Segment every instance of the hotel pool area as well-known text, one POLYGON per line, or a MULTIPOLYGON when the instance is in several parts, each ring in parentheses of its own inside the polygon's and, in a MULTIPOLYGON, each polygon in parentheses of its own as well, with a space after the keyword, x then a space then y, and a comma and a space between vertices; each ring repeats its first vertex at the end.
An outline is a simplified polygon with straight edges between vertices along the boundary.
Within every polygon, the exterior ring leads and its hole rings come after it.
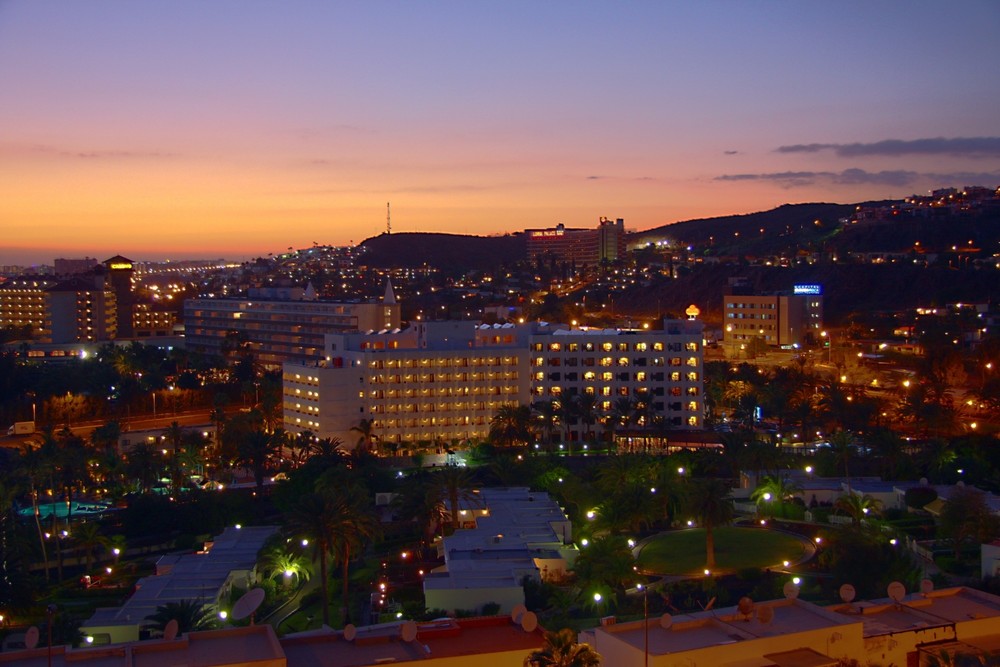
MULTIPOLYGON (((93 501, 72 501, 69 510, 65 501, 49 503, 38 504, 39 519, 51 519, 54 512, 56 518, 65 518, 69 515, 75 517, 98 516, 110 510, 112 506, 108 503, 93 501)), ((18 516, 28 518, 34 515, 34 507, 28 506, 17 509, 18 516)))

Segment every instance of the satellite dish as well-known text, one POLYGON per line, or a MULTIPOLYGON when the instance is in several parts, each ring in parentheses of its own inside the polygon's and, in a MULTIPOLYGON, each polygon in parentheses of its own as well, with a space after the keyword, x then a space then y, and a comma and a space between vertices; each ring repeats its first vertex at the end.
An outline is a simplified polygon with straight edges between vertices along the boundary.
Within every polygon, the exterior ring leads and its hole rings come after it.
POLYGON ((660 619, 660 625, 663 630, 668 630, 672 627, 673 621, 671 614, 665 612, 660 619))
POLYGON ((854 600, 856 595, 856 591, 854 586, 850 584, 844 584, 839 588, 839 593, 841 600, 845 603, 850 603, 854 600))
POLYGON ((799 587, 793 582, 789 581, 784 584, 783 589, 783 594, 786 599, 794 600, 798 597, 799 593, 799 587))
POLYGON ((538 622, 537 615, 533 612, 527 611, 521 618, 520 624, 523 631, 530 633, 535 631, 538 626, 538 622))
POLYGON ((772 606, 763 605, 756 608, 756 615, 758 620, 762 625, 766 625, 770 624, 774 617, 774 610, 772 606))
POLYGON ((349 641, 353 641, 357 634, 357 629, 355 625, 348 623, 343 629, 343 636, 345 640, 349 641))
POLYGON ((163 635, 163 638, 168 641, 173 640, 177 637, 179 630, 179 624, 177 619, 172 619, 166 624, 163 635))
POLYGON ((265 591, 261 588, 254 588, 246 592, 233 606, 229 617, 235 620, 240 620, 253 614, 263 602, 265 597, 265 591))
POLYGON ((26 632, 24 641, 26 649, 33 649, 37 647, 40 634, 37 626, 32 626, 26 632))
POLYGON ((926 596, 930 594, 934 589, 934 584, 932 580, 924 578, 921 582, 920 587, 920 591, 922 595, 926 596))
MULTIPOLYGON (((406 642, 412 642, 416 639, 418 631, 418 626, 414 621, 410 620, 402 624, 401 629, 401 638, 406 642)), ((346 635, 346 627, 345 629, 345 637, 346 635)))
POLYGON ((511 614, 511 618, 514 623, 520 623, 522 615, 528 611, 525 605, 519 604, 513 607, 511 614))
POLYGON ((744 616, 748 616, 752 615, 754 608, 753 600, 749 597, 743 595, 738 602, 737 608, 740 614, 744 616))
POLYGON ((888 585, 887 590, 889 596, 894 602, 898 603, 902 602, 906 594, 905 586, 900 581, 893 581, 888 585))

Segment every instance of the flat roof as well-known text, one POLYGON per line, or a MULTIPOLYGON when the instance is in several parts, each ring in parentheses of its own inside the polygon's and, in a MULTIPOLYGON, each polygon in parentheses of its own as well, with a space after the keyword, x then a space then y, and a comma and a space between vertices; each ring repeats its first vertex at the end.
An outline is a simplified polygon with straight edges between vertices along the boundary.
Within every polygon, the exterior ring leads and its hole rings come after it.
POLYGON ((120 607, 100 608, 83 624, 82 629, 120 625, 139 625, 161 605, 182 600, 213 600, 232 572, 252 569, 256 563, 257 553, 268 537, 278 530, 276 526, 228 527, 211 541, 209 550, 205 553, 169 554, 161 558, 160 564, 171 567, 167 573, 145 577, 138 581, 134 594, 120 607))
MULTIPOLYGON (((54 647, 51 656, 51 667, 175 667, 179 665, 252 664, 284 664, 284 653, 271 625, 263 625, 189 633, 173 640, 154 640, 117 645, 72 649, 62 646, 54 647)), ((0 665, 7 664, 23 667, 49 667, 49 652, 47 648, 37 648, 32 650, 0 653, 0 665)), ((298 663, 304 667, 309 663, 298 663)))
MULTIPOLYGON (((740 613, 737 607, 729 607, 707 612, 674 616, 670 629, 664 629, 657 619, 650 619, 648 634, 650 653, 655 655, 676 653, 718 645, 784 635, 824 628, 859 623, 858 619, 845 618, 814 604, 796 599, 783 599, 757 603, 754 608, 770 607, 774 616, 766 623, 762 623, 756 613, 745 615, 740 613)), ((643 621, 594 628, 596 632, 604 632, 642 651, 645 639, 643 621)))
POLYGON ((329 630, 287 636, 280 640, 290 667, 358 667, 389 662, 423 661, 429 658, 445 658, 507 652, 523 655, 542 646, 544 631, 540 627, 531 632, 526 632, 513 622, 509 616, 497 616, 456 620, 450 619, 417 624, 417 636, 414 642, 404 642, 401 637, 401 622, 359 629, 354 641, 344 640, 342 632, 329 630))

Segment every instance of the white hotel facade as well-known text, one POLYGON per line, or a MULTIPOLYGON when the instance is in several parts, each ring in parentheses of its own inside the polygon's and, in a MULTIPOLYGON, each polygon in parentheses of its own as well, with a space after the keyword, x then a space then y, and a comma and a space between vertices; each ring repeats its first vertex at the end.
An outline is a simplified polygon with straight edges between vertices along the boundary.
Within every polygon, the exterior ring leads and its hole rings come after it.
MULTIPOLYGON (((479 440, 487 438, 492 418, 502 405, 565 401, 575 395, 592 395, 597 416, 610 413, 619 399, 642 400, 648 407, 648 420, 660 415, 666 427, 675 430, 701 429, 704 416, 702 322, 666 320, 662 330, 581 329, 543 323, 492 325, 476 325, 469 322, 418 322, 405 329, 367 333, 327 334, 323 359, 310 363, 284 363, 283 368, 284 428, 291 433, 310 431, 319 438, 334 437, 353 448, 360 435, 351 429, 364 420, 372 421, 372 432, 382 443, 415 444, 421 442, 479 440)), ((571 440, 586 440, 585 430, 595 431, 595 427, 580 423, 561 428, 571 440)))

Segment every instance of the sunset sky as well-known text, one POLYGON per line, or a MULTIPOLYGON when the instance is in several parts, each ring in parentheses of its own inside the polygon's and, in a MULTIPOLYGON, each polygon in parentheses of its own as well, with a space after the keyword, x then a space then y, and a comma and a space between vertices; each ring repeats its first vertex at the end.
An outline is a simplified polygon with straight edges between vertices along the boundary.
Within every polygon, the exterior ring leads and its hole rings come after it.
POLYGON ((1000 184, 1000 1, 714 2, 552 0, 368 1, 142 0, 0 0, 0 264, 50 263, 56 257, 124 255, 137 260, 213 257, 241 259, 313 244, 355 244, 384 230, 387 201, 391 202, 393 230, 493 234, 554 225, 593 226, 601 216, 622 217, 631 231, 682 220, 769 209, 781 203, 895 198, 947 186, 1000 184))

